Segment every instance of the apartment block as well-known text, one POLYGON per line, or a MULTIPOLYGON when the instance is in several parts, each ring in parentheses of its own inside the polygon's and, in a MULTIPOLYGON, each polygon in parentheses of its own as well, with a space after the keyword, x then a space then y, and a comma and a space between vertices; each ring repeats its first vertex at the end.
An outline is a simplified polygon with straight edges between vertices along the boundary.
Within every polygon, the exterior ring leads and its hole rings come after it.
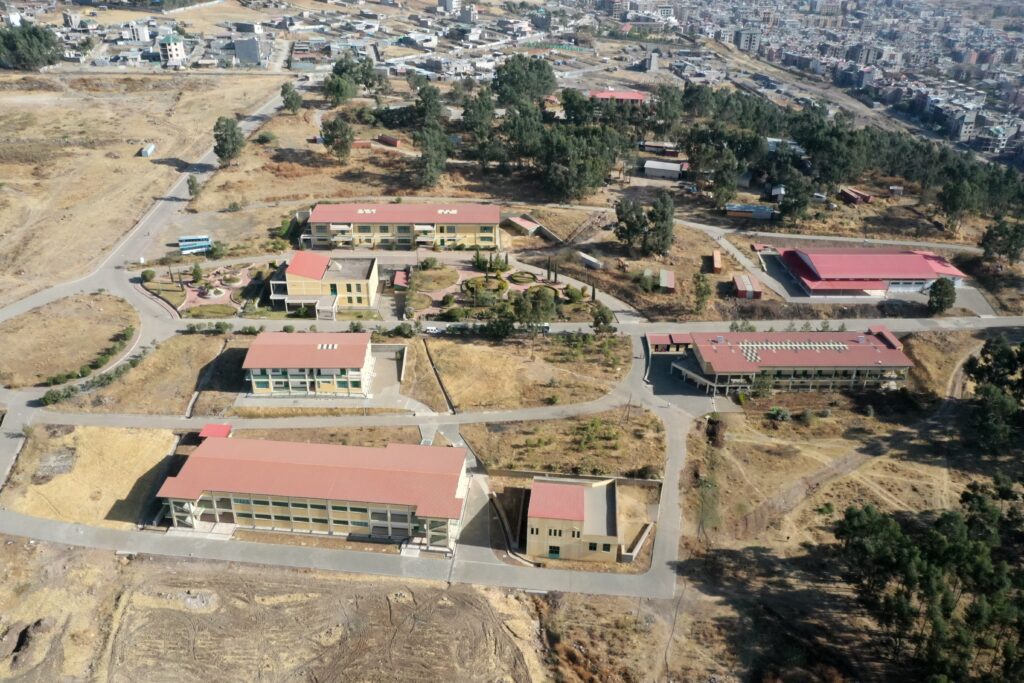
POLYGON ((526 551, 529 556, 557 559, 609 562, 617 561, 620 541, 618 535, 617 512, 617 488, 614 480, 592 481, 544 477, 536 477, 532 485, 528 510, 526 551))
POLYGON ((400 444, 377 448, 217 437, 208 437, 193 451, 177 475, 167 478, 156 495, 163 500, 168 521, 173 527, 207 530, 218 524, 265 531, 359 537, 385 541, 405 541, 426 549, 449 551, 458 537, 468 481, 465 465, 466 449, 400 444))
POLYGON ((370 333, 307 333, 263 332, 256 337, 247 352, 243 365, 251 393, 256 396, 342 396, 369 397, 373 374, 373 357, 371 352, 370 333))
POLYGON ((308 238, 311 246, 323 248, 387 248, 412 249, 420 247, 431 248, 500 248, 500 212, 497 206, 481 204, 319 204, 310 213, 308 238))
POLYGON ((283 304, 287 312, 305 307, 313 310, 317 319, 335 320, 338 310, 372 309, 377 305, 379 277, 377 261, 373 258, 332 258, 321 253, 303 251, 295 253, 290 262, 270 278, 270 300, 276 304, 283 304))

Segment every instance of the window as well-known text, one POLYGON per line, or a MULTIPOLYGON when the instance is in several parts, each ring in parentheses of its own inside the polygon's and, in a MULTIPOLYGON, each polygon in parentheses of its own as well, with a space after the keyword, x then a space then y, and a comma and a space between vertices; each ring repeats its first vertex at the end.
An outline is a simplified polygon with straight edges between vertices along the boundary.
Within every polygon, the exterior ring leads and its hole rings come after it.
POLYGON ((328 524, 328 520, 325 518, 313 518, 312 521, 313 523, 322 524, 328 524))
POLYGON ((352 521, 351 520, 350 525, 360 527, 367 527, 369 526, 368 522, 364 521, 352 521))
POLYGON ((391 512, 391 521, 394 523, 404 523, 408 522, 408 515, 404 513, 391 512))
POLYGON ((387 512, 375 512, 377 511, 371 513, 370 518, 376 521, 387 521, 387 512))
POLYGON ((550 536, 561 537, 562 535, 562 530, 558 529, 549 529, 548 531, 548 535, 550 536))
POLYGON ((249 513, 239 512, 240 513, 236 513, 236 517, 241 518, 251 519, 253 514, 249 513))
POLYGON ((401 225, 396 227, 397 233, 402 234, 409 234, 411 231, 411 226, 405 225, 401 225))
POLYGON ((309 504, 310 509, 321 510, 327 510, 326 505, 320 504, 309 504))
POLYGON ((592 542, 588 544, 589 550, 589 551, 593 552, 597 551, 598 545, 597 543, 592 542))
POLYGON ((351 507, 348 509, 352 512, 357 513, 365 513, 367 512, 367 508, 363 507, 351 507))
POLYGON ((346 291, 347 293, 351 293, 353 291, 351 283, 346 283, 346 291))
POLYGON ((254 384, 255 387, 261 389, 268 389, 270 386, 270 382, 267 380, 257 380, 254 384))
POLYGON ((381 225, 379 226, 378 227, 378 231, 385 234, 390 232, 390 229, 388 225, 381 225))
POLYGON ((480 228, 480 232, 483 233, 492 233, 493 231, 493 226, 481 226, 480 228))
POLYGON ((269 505, 269 501, 265 499, 253 499, 252 502, 253 505, 262 505, 264 506, 269 505))
POLYGON ((359 297, 356 297, 356 302, 357 304, 361 304, 363 303, 363 299, 360 295, 359 297))
POLYGON ((357 228, 359 233, 371 233, 372 231, 372 227, 368 225, 361 225, 357 228))
POLYGON ((335 505, 331 505, 331 510, 339 512, 344 512, 348 511, 348 507, 346 506, 335 505))
POLYGON ((602 548, 603 552, 610 552, 611 550, 611 545, 607 543, 606 543, 602 545, 602 548))
POLYGON ((580 538, 580 531, 576 530, 572 530, 571 535, 572 533, 572 538, 580 538))
POLYGON ((267 514, 260 514, 258 513, 254 515, 256 519, 269 520, 271 519, 271 515, 267 514))
POLYGON ((362 291, 361 284, 362 283, 356 283, 355 286, 355 290, 357 293, 362 291))
POLYGON ((241 505, 251 505, 252 503, 251 499, 241 498, 233 498, 233 503, 241 505))
POLYGON ((307 523, 310 521, 308 517, 300 516, 296 516, 291 518, 293 522, 307 523))
POLYGON ((530 527, 530 535, 539 535, 539 528, 534 527, 530 527))
POLYGON ((349 296, 347 298, 347 302, 348 304, 352 304, 353 302, 353 297, 349 296))
POLYGON ((285 501, 272 501, 272 505, 276 507, 282 507, 286 508, 289 507, 289 502, 285 501))
POLYGON ((480 242, 492 242, 493 238, 490 236, 480 236, 479 239, 480 242))
MULTIPOLYGON (((351 388, 361 388, 361 381, 359 380, 351 380, 349 384, 351 388)), ((352 510, 355 511, 355 509, 352 510)))

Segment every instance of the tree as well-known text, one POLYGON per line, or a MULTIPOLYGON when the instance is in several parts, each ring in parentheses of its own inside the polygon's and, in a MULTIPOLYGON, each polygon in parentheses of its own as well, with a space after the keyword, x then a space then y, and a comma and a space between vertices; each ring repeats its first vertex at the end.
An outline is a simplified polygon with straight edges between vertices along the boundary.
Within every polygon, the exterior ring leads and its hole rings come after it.
POLYGON ((968 422, 967 439, 976 443, 985 451, 995 453, 1006 449, 1013 441, 1014 426, 1018 418, 1020 407, 1018 400, 1004 389, 992 384, 981 384, 976 390, 968 422))
POLYGON ((614 315, 610 308, 600 302, 595 302, 592 307, 592 325, 596 334, 604 334, 614 332, 615 329, 613 325, 615 320, 614 315))
POLYGON ((152 281, 156 275, 155 271, 151 269, 146 269, 141 272, 140 278, 143 283, 147 283, 152 281))
POLYGON ((339 115, 323 123, 321 129, 321 135, 324 145, 341 161, 346 160, 351 150, 351 146, 354 139, 354 133, 350 125, 339 115))
POLYGON ((509 105, 522 99, 534 101, 549 95, 556 88, 556 80, 550 63, 542 59, 533 59, 521 54, 515 54, 496 69, 492 87, 500 104, 509 105))
POLYGON ((1012 265, 1019 261, 1024 250, 1024 222, 1010 222, 1004 219, 1000 219, 995 223, 989 226, 984 233, 980 243, 984 251, 984 258, 989 261, 999 257, 1005 258, 1012 265))
POLYGON ((338 106, 356 95, 358 88, 356 83, 350 78, 346 76, 337 76, 333 74, 328 74, 324 80, 322 86, 322 91, 326 99, 334 106, 338 106))
POLYGON ((387 80, 384 75, 376 71, 373 60, 367 57, 357 60, 350 54, 345 54, 332 66, 332 75, 347 79, 370 90, 376 90, 386 85, 387 80))
POLYGON ((422 187, 432 187, 436 185, 444 171, 449 150, 449 145, 447 137, 436 121, 415 132, 414 139, 420 151, 420 155, 415 164, 417 182, 422 187))
POLYGON ((187 178, 187 187, 190 197, 194 199, 200 195, 202 188, 198 176, 191 174, 187 178))
POLYGON ((62 49, 55 34, 48 28, 35 24, 24 25, 0 29, 0 68, 19 70, 35 70, 58 63, 62 54, 62 49))
POLYGON ((960 223, 965 215, 974 209, 976 199, 974 187, 968 182, 964 180, 957 180, 946 183, 938 195, 938 203, 947 218, 948 226, 955 235, 959 230, 960 223))
POLYGON ((523 159, 533 159, 539 156, 543 144, 544 130, 540 110, 534 103, 517 103, 508 109, 501 125, 500 131, 505 143, 505 147, 508 157, 521 163, 523 159))
POLYGON ((657 195, 654 203, 646 213, 637 202, 625 198, 616 204, 617 223, 614 232, 615 236, 631 248, 638 248, 645 256, 653 253, 666 254, 674 240, 674 206, 669 192, 661 191, 657 195))
POLYGON ((291 114, 295 114, 302 108, 302 97, 291 82, 285 82, 281 88, 281 94, 283 105, 291 114))
POLYGON ((245 137, 235 118, 223 116, 216 121, 214 128, 214 151, 223 165, 239 156, 245 144, 245 137))
POLYGON ((737 195, 737 175, 739 171, 739 164, 733 152, 727 147, 719 156, 714 165, 714 186, 712 192, 716 208, 721 209, 737 195))
POLYGON ((549 287, 538 287, 524 292, 512 299, 512 305, 516 320, 534 331, 540 324, 550 321, 556 314, 555 294, 549 287))
POLYGON ((779 205, 779 211, 785 217, 790 217, 796 219, 803 217, 809 204, 811 196, 811 187, 807 177, 795 170, 788 176, 788 180, 785 184, 786 193, 779 205))
POLYGON ((613 233, 618 240, 624 243, 631 249, 637 248, 648 229, 648 221, 639 202, 627 198, 619 201, 615 205, 617 221, 613 233))
POLYGON ((698 272, 694 274, 693 279, 695 302, 695 309, 698 313, 703 312, 713 292, 711 284, 707 277, 704 273, 698 272))
POLYGON ((956 301, 956 291, 953 283, 949 278, 939 277, 932 285, 929 289, 929 293, 927 306, 929 311, 933 316, 944 312, 950 309, 956 301))
POLYGON ((578 90, 571 88, 566 88, 562 90, 560 98, 566 121, 572 124, 581 125, 589 124, 594 120, 595 110, 594 103, 589 97, 578 90))
POLYGON ((495 115, 494 101, 488 88, 482 88, 475 97, 469 98, 464 108, 463 117, 463 122, 467 130, 473 138, 481 170, 486 170, 492 153, 493 122, 495 115))
POLYGON ((437 88, 431 85, 427 85, 419 89, 415 106, 416 117, 419 125, 424 126, 434 123, 439 125, 442 108, 442 104, 440 92, 437 88))
POLYGON ((1024 343, 1014 348, 1003 334, 986 340, 979 355, 970 357, 964 365, 964 373, 977 384, 989 383, 1008 391, 1019 399, 1024 401, 1024 343))
POLYGON ((197 263, 195 263, 192 268, 191 273, 192 282, 197 283, 201 281, 203 277, 203 272, 201 266, 197 263))

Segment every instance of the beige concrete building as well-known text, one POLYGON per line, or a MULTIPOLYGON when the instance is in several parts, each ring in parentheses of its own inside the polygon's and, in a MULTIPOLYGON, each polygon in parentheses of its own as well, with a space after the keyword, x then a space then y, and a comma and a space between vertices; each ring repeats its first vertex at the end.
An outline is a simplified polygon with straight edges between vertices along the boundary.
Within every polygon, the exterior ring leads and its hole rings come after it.
POLYGON ((319 204, 311 212, 308 220, 309 232, 304 237, 311 246, 322 248, 395 248, 402 249, 429 248, 500 248, 500 211, 497 206, 482 204, 319 204))
POLYGON ((166 479, 157 494, 164 502, 166 518, 173 527, 210 530, 216 525, 229 525, 256 530, 359 537, 385 541, 406 541, 426 549, 447 551, 453 548, 459 533, 468 480, 465 465, 467 449, 400 444, 377 448, 210 437, 197 446, 177 475, 166 479))
POLYGON ((256 396, 340 396, 369 397, 373 374, 373 357, 371 352, 370 333, 305 333, 263 332, 256 337, 247 352, 243 365, 251 393, 256 396))
POLYGON ((373 258, 351 258, 333 259, 324 254, 302 251, 296 253, 285 267, 277 272, 270 280, 270 298, 273 303, 282 303, 287 311, 297 310, 303 307, 313 310, 317 319, 334 320, 340 310, 363 310, 376 308, 378 300, 379 277, 377 261, 373 258))
POLYGON ((558 559, 609 562, 617 561, 620 542, 617 519, 617 487, 614 480, 588 481, 573 479, 538 477, 532 484, 528 512, 526 553, 531 556, 558 559))

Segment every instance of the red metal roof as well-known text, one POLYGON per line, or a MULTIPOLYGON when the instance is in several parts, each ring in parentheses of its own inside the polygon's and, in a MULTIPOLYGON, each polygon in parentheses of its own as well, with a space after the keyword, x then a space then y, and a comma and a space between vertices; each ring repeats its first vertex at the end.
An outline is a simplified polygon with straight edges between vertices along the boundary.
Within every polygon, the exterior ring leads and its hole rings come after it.
POLYGON ((398 287, 408 287, 408 273, 404 271, 395 271, 393 281, 393 286, 398 287))
POLYGON ((733 281, 734 286, 738 292, 742 293, 753 292, 759 292, 761 289, 754 277, 747 274, 735 275, 733 281))
POLYGON ((531 490, 530 501, 528 513, 529 518, 584 521, 584 486, 579 483, 534 480, 531 490))
POLYGON ((286 269, 286 274, 296 275, 316 280, 320 280, 328 267, 330 263, 329 255, 307 251, 299 251, 294 254, 286 269))
POLYGON ((818 248, 808 249, 779 250, 788 264, 792 264, 793 256, 807 263, 816 280, 855 280, 866 281, 889 280, 926 280, 944 276, 962 278, 967 276, 942 257, 927 251, 892 249, 846 248, 818 248))
POLYGON ((851 332, 771 332, 690 333, 695 351, 712 373, 749 373, 771 368, 872 368, 881 367, 910 368, 914 363, 902 352, 902 346, 886 327, 878 326, 867 333, 851 332))
POLYGON ((206 424, 199 433, 200 438, 218 437, 225 438, 230 436, 232 432, 232 426, 229 424, 206 424))
POLYGON ((629 101, 646 101, 647 97, 645 93, 633 90, 593 90, 588 93, 591 98, 602 100, 629 101))
POLYGON ((158 497, 194 500, 207 491, 247 494, 302 497, 384 504, 412 505, 419 516, 457 519, 461 514, 463 500, 457 497, 467 449, 390 443, 386 448, 377 448, 215 437, 205 440, 188 458, 177 476, 167 478, 158 492, 158 497))
POLYGON ((465 203, 461 204, 389 204, 318 204, 312 211, 309 219, 309 223, 329 223, 420 224, 498 224, 500 220, 500 209, 494 205, 465 203))
POLYGON ((651 333, 646 335, 649 346, 660 345, 669 345, 671 342, 669 334, 663 334, 651 333))
POLYGON ((331 369, 338 368, 355 369, 362 368, 371 337, 370 332, 350 333, 306 333, 262 332, 254 339, 246 355, 243 369, 306 368, 316 368, 331 369))

